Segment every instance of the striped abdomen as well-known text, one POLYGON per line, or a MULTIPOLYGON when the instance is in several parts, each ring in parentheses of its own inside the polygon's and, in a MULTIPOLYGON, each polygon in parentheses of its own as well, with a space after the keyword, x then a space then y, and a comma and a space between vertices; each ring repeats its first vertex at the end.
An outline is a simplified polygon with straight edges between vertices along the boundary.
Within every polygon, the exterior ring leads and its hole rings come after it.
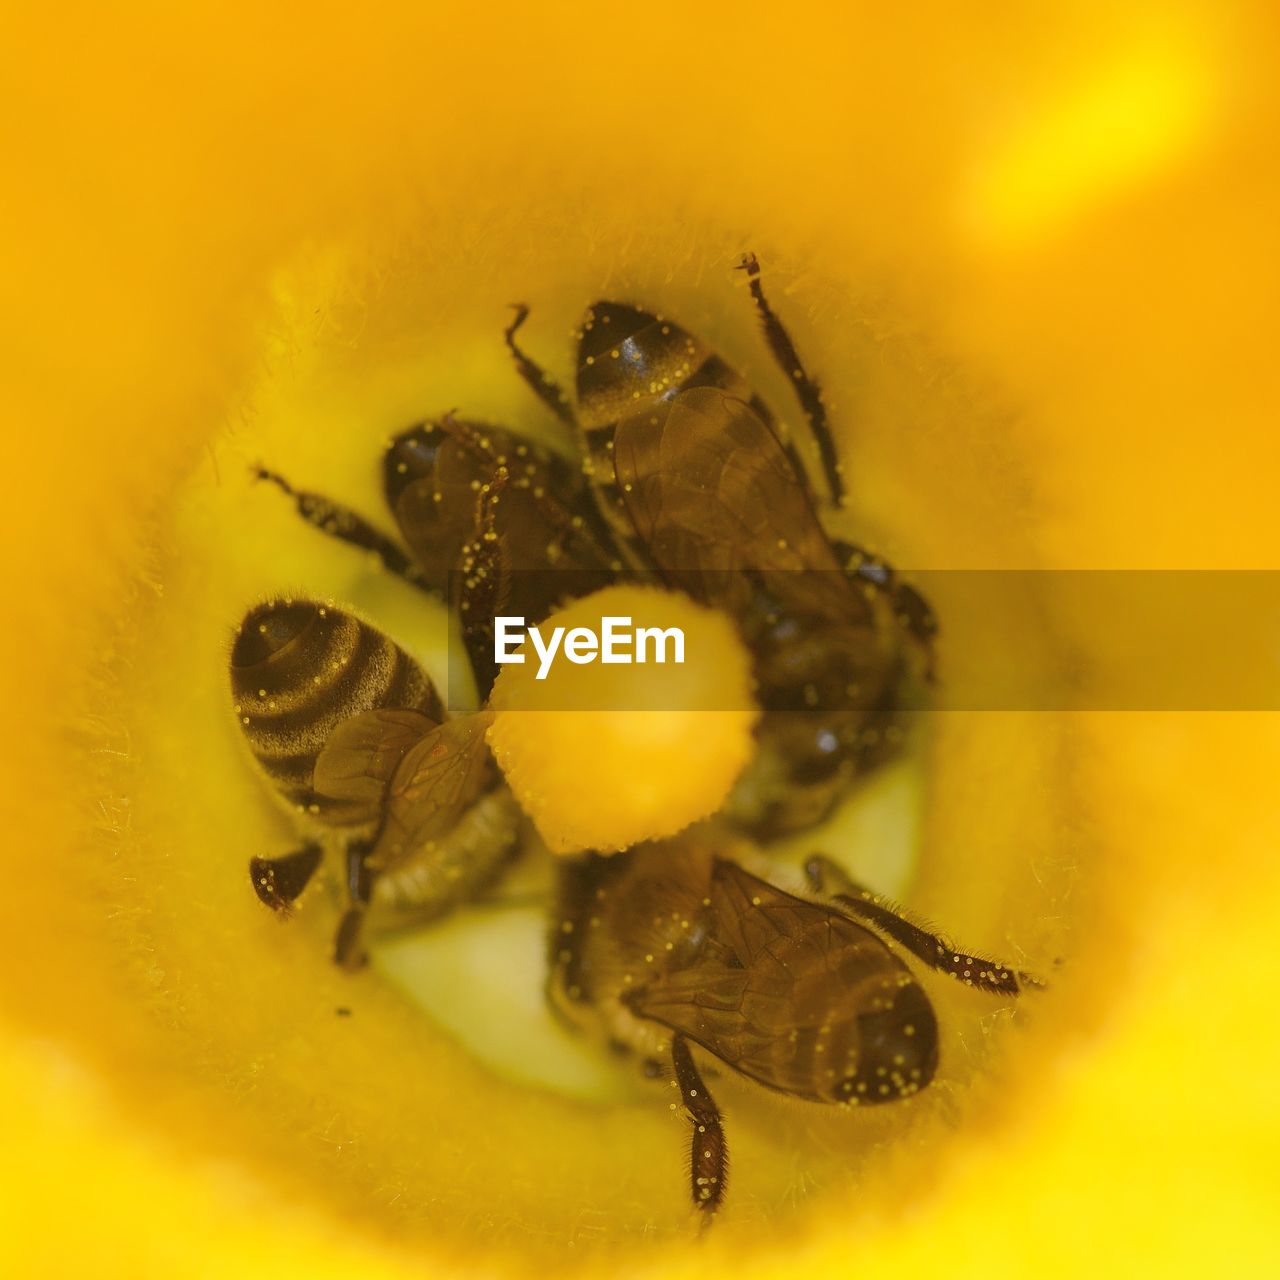
POLYGON ((311 787, 317 757, 336 726, 355 714, 379 708, 415 709, 439 723, 445 716, 436 689, 418 663, 378 630, 333 605, 307 600, 279 599, 251 608, 240 624, 231 655, 231 687, 238 720, 253 755, 273 785, 288 803, 328 826, 357 828, 373 824, 378 814, 366 803, 342 802, 316 796, 311 787))

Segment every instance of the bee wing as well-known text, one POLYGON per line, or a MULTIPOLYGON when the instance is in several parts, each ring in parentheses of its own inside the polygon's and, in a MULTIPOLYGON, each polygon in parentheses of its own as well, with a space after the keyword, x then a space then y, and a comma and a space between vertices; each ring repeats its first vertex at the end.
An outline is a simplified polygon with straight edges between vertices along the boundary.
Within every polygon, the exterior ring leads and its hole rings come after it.
POLYGON ((780 1024, 794 1025, 803 1014, 795 1009, 791 993, 796 980, 786 963, 775 956, 775 947, 800 937, 827 909, 789 895, 727 860, 715 859, 709 894, 714 921, 706 955, 690 968, 668 972, 639 988, 628 1002, 638 1015, 651 1018, 686 1034, 725 1061, 746 1071, 757 1058, 764 1058, 780 1024))
POLYGON ((450 438, 442 427, 431 423, 419 432, 431 447, 421 447, 417 466, 421 473, 395 495, 392 505, 399 530, 432 587, 444 594, 463 547, 474 533, 477 488, 490 480, 494 467, 469 453, 457 440, 450 438))
POLYGON ((406 753, 386 790, 384 822, 367 864, 380 872, 392 869, 421 851, 423 846, 444 836, 491 783, 494 769, 484 737, 493 713, 485 712, 450 720, 433 728, 406 753))
POLYGON ((828 905, 797 897, 756 876, 728 858, 715 859, 709 893, 715 923, 714 936, 732 951, 731 965, 739 965, 751 971, 753 988, 777 984, 779 990, 794 982, 797 963, 802 959, 818 972, 830 968, 827 957, 838 950, 844 959, 853 963, 841 969, 841 982, 852 982, 864 971, 874 974, 884 971, 909 973, 880 938, 839 911, 833 911, 828 905), (814 966, 814 957, 821 957, 821 963, 814 966))
POLYGON ((579 470, 550 449, 495 426, 452 418, 416 428, 394 442, 387 493, 401 532, 428 580, 443 591, 465 545, 476 535, 477 494, 502 470, 509 476, 502 503, 493 513, 499 533, 508 539, 513 568, 522 572, 549 570, 597 570, 610 564, 616 557, 579 470), (395 473, 399 466, 405 467, 404 477, 395 473))
POLYGON ((393 444, 386 487, 400 529, 428 583, 444 593, 458 615, 481 701, 486 700, 496 672, 493 660, 493 616, 506 612, 537 622, 548 616, 564 595, 585 595, 611 579, 616 554, 579 471, 553 451, 494 426, 449 417, 412 429, 393 444))
POLYGON ((709 897, 714 919, 707 954, 687 968, 665 974, 638 989, 626 1001, 633 1011, 682 1033, 743 1074, 786 1093, 821 1099, 826 1081, 814 1075, 821 1044, 833 1036, 862 1052, 861 1018, 915 985, 908 970, 873 933, 824 905, 797 898, 756 877, 729 860, 715 860, 709 897))
POLYGON ((717 858, 714 863, 709 894, 715 921, 715 935, 732 949, 735 963, 748 969, 772 958, 776 944, 783 938, 796 938, 811 925, 814 916, 827 914, 826 909, 787 893, 753 874, 729 859, 717 858))
MULTIPOLYGON (((791 574, 820 580, 838 575, 839 564, 811 504, 807 490, 773 431, 743 399, 706 385, 679 393, 664 412, 654 407, 622 417, 614 432, 614 467, 619 490, 630 521, 655 562, 666 572, 719 575, 750 571, 778 575, 788 594, 796 589, 785 582, 791 574)), ((707 592, 720 595, 729 585, 716 586, 714 578, 705 580, 707 592)))
POLYGON ((388 785, 406 753, 435 726, 435 721, 415 710, 379 708, 359 713, 340 723, 329 736, 314 764, 312 789, 316 796, 324 799, 367 806, 370 818, 376 816, 388 785))
POLYGON ((735 1062, 740 1052, 738 1041, 748 1029, 743 1010, 751 978, 746 972, 716 963, 704 964, 670 973, 629 993, 624 1002, 638 1016, 657 1021, 674 1030, 683 1032, 728 1062, 735 1062))

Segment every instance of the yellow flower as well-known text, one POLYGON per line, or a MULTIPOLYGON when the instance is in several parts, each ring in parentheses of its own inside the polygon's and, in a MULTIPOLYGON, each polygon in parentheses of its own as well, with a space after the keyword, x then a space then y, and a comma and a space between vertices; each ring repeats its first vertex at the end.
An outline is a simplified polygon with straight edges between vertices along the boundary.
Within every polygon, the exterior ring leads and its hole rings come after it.
MULTIPOLYGON (((1164 712, 954 716, 934 753, 918 904, 975 943, 1064 946, 1066 962, 1020 1032, 1000 1036, 971 1085, 930 1104, 883 1159, 835 1141, 814 1173, 832 1185, 793 1217, 769 1213, 807 1171, 767 1167, 768 1135, 743 1133, 734 1170, 743 1209, 694 1250, 681 1236, 680 1129, 647 1104, 592 1107, 489 1076, 369 978, 356 1018, 334 1019, 352 981, 312 960, 321 935, 301 921, 281 932, 248 895, 243 861, 267 835, 216 802, 245 783, 220 727, 216 632, 264 581, 255 559, 289 521, 242 481, 250 449, 280 446, 301 477, 371 505, 377 426, 452 406, 510 420, 525 402, 487 343, 509 302, 533 304, 528 330, 560 369, 580 305, 605 292, 659 298, 743 364, 756 347, 728 266, 745 246, 777 265, 775 290, 839 417, 859 533, 909 567, 1272 567, 1278 555, 1275 340, 1276 32, 1266 6, 1074 4, 1034 7, 698 6, 361 9, 34 10, 11 21, 2 60, 8 194, 3 207, 6 582, 4 780, 0 1095, 6 1103, 0 1265, 11 1274, 446 1275, 554 1263, 636 1274, 1049 1275, 1159 1268, 1167 1275, 1275 1271, 1277 1107, 1277 728, 1274 715, 1164 712), (833 1169, 871 1158, 875 1174, 843 1185, 833 1169), (631 1199, 603 1211, 622 1168, 631 1199), (229 512, 251 527, 220 547, 229 512)), ((347 591, 357 576, 283 538, 278 570, 314 591, 347 591)), ((757 355, 752 371, 772 400, 787 394, 757 355)), ((1233 662, 1230 633, 1206 662, 1233 662)))

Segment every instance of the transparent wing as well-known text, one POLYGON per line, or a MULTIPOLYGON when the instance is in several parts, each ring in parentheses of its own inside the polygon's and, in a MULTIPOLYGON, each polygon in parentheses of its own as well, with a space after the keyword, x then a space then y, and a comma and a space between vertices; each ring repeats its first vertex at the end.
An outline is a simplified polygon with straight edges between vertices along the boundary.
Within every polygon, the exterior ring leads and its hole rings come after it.
POLYGON ((405 754, 386 791, 384 824, 368 860, 369 867, 383 872, 395 869, 450 832, 468 808, 492 783, 496 772, 484 738, 493 717, 490 711, 450 720, 434 728, 405 754))
POLYGON ((798 1096, 822 1098, 828 1086, 827 1065, 842 1073, 874 1046, 864 1039, 863 1018, 877 1013, 912 983, 910 974, 877 936, 829 907, 788 894, 728 860, 716 858, 709 895, 713 924, 704 955, 693 965, 665 973, 639 989, 626 1001, 635 1012, 683 1033, 735 1069, 764 1084, 798 1096), (848 1058, 835 1051, 841 1047, 851 1051, 848 1058))
POLYGON ((785 960, 787 945, 830 916, 830 910, 789 895, 726 859, 715 859, 709 894, 711 925, 703 953, 693 966, 666 971, 637 990, 630 1004, 636 1012, 684 1032, 733 1065, 764 1051, 777 1029, 772 1023, 793 1025, 792 988, 801 975, 792 971, 785 960))
POLYGON ((387 787, 407 752, 435 727, 436 721, 414 710, 381 708, 362 712, 342 722, 329 736, 314 765, 312 788, 316 796, 327 800, 367 807, 369 819, 375 818, 380 810, 387 787))
POLYGON ((464 544, 473 536, 475 528, 476 488, 491 478, 494 466, 471 452, 441 425, 429 422, 397 439, 390 456, 394 467, 404 467, 403 479, 392 471, 387 478, 388 499, 400 530, 428 582, 444 594, 464 544))
POLYGON ((655 406, 620 419, 614 434, 614 465, 623 503, 639 538, 663 571, 702 583, 701 595, 729 603, 743 591, 734 578, 746 572, 767 576, 770 592, 784 601, 833 617, 845 613, 857 599, 837 581, 840 567, 802 481, 772 428, 743 400, 715 387, 696 387, 678 394, 664 412, 655 406))
POLYGON ((506 538, 513 569, 519 572, 600 570, 612 564, 617 554, 596 513, 580 471, 548 448, 491 425, 450 418, 416 428, 394 443, 387 480, 388 498, 403 536, 431 582, 443 590, 464 546, 477 535, 477 494, 501 472, 508 478, 502 503, 492 514, 499 533, 506 538))
POLYGON ((486 700, 496 673, 492 657, 493 617, 502 611, 539 623, 565 598, 586 595, 611 580, 618 555, 596 511, 581 473, 549 449, 485 424, 448 417, 413 429, 394 443, 388 462, 387 493, 401 531, 429 583, 444 593, 458 615, 481 701, 486 700))

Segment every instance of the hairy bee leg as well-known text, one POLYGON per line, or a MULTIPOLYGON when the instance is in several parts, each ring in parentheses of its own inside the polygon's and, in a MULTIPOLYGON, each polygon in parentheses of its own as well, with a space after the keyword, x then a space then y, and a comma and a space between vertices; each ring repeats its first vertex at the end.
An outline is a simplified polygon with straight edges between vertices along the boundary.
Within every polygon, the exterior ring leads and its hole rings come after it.
POLYGON ((1010 965, 962 952, 943 937, 910 919, 897 908, 888 906, 879 896, 852 880, 842 868, 828 858, 816 854, 805 864, 805 873, 816 892, 824 893, 856 916, 879 929, 931 968, 948 975, 967 985, 993 994, 1018 995, 1025 986, 1042 987, 1043 981, 1010 965))
POLYGON ((352 841, 345 850, 347 889, 350 904, 340 920, 335 936, 333 958, 336 964, 349 971, 355 971, 363 967, 368 958, 362 943, 363 922, 371 895, 373 874, 366 863, 373 841, 352 841))
POLYGON ((703 1222, 704 1229, 721 1203, 726 1189, 728 1158, 720 1113, 701 1077, 684 1036, 677 1034, 673 1036, 671 1047, 675 1081, 680 1091, 683 1103, 692 1125, 690 1171, 690 1188, 695 1207, 704 1215, 703 1222))
POLYGON ((335 932, 333 951, 334 963, 351 973, 363 968, 368 958, 362 944, 362 936, 365 911, 365 906, 350 906, 344 913, 335 932))
POLYGON ((746 272, 749 288, 763 328, 766 341, 777 363, 793 386, 818 448, 832 501, 837 506, 843 505, 845 493, 840 461, 830 429, 819 386, 806 372, 789 334, 767 300, 761 282, 759 261, 754 253, 745 253, 737 267, 746 272))
POLYGON ((934 658, 934 642, 939 631, 939 625, 935 614, 923 595, 913 587, 899 580, 895 570, 883 560, 859 545, 843 541, 838 541, 832 544, 846 571, 878 592, 888 600, 899 623, 920 648, 924 656, 926 679, 931 682, 935 679, 934 658))
POLYGON ((279 914, 286 915, 313 877, 321 862, 322 850, 318 844, 308 843, 299 849, 277 858, 250 858, 249 873, 255 893, 262 903, 279 914))
POLYGON ((283 476, 257 465, 253 470, 257 479, 272 483, 293 500, 297 513, 308 523, 326 535, 360 550, 377 555, 384 568, 417 588, 434 596, 438 595, 425 580, 420 569, 405 551, 358 514, 315 492, 295 490, 283 476))
POLYGON ((559 420, 563 425, 576 433, 577 423, 568 396, 556 381, 521 349, 515 340, 515 336, 529 314, 529 308, 523 304, 516 304, 514 318, 504 331, 504 340, 515 362, 517 371, 536 396, 559 420))

